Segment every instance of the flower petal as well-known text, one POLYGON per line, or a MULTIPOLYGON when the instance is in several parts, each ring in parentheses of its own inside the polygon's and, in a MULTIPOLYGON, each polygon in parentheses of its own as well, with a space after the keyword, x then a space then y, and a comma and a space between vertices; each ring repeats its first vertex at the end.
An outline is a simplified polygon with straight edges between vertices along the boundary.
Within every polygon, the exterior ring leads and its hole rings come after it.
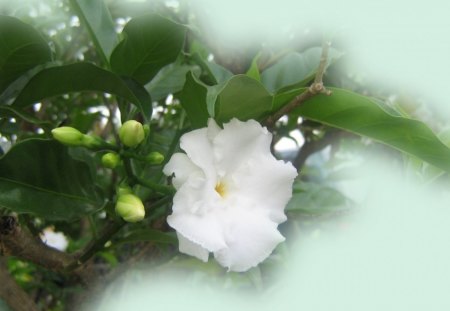
POLYGON ((180 153, 174 153, 168 162, 163 169, 163 173, 168 176, 175 173, 175 177, 171 180, 175 188, 179 189, 183 183, 184 184, 191 175, 195 173, 200 171, 200 168, 193 163, 187 156, 186 154, 180 153))
POLYGON ((208 262, 209 253, 206 249, 184 237, 184 236, 177 232, 177 234, 179 245, 179 251, 188 255, 190 255, 196 257, 204 262, 208 262))
POLYGON ((223 129, 219 127, 213 118, 209 118, 208 121, 207 132, 207 136, 210 141, 214 141, 213 140, 222 130, 223 129))
POLYGON ((257 213, 246 211, 244 207, 235 207, 230 209, 226 219, 226 230, 225 234, 228 247, 219 250, 214 253, 215 258, 222 266, 227 267, 232 271, 243 272, 257 265, 268 257, 276 246, 285 239, 277 229, 277 224, 271 221, 261 213, 257 213))
POLYGON ((208 131, 206 127, 201 129, 195 130, 185 134, 180 138, 180 146, 187 154, 187 155, 192 162, 203 170, 207 179, 210 183, 215 185, 217 179, 214 164, 213 154, 211 142, 208 138, 208 131))
POLYGON ((214 251, 226 247, 223 231, 223 221, 220 214, 224 207, 221 206, 220 197, 213 189, 206 189, 204 185, 198 184, 190 179, 175 194, 172 208, 173 212, 167 219, 167 223, 178 232, 191 241, 205 248, 209 251, 214 251))
POLYGON ((270 153, 270 144, 272 139, 272 135, 256 121, 252 120, 244 122, 238 120, 234 118, 228 123, 224 123, 224 128, 213 140, 214 155, 219 175, 223 175, 225 173, 231 173, 245 161, 250 158, 261 153, 265 154, 270 153))
POLYGON ((167 217, 167 223, 178 232, 192 242, 201 246, 209 251, 213 252, 226 247, 225 238, 224 240, 222 220, 217 217, 215 213, 208 213, 203 215, 199 215, 184 213, 174 213, 167 217))
POLYGON ((285 163, 284 161, 277 160, 270 154, 260 154, 238 168, 231 176, 231 180, 229 188, 229 192, 239 197, 235 200, 240 201, 248 200, 261 209, 265 209, 271 220, 277 223, 285 222, 286 218, 284 212, 284 208, 292 196, 292 185, 297 174, 296 170, 290 162, 285 163))

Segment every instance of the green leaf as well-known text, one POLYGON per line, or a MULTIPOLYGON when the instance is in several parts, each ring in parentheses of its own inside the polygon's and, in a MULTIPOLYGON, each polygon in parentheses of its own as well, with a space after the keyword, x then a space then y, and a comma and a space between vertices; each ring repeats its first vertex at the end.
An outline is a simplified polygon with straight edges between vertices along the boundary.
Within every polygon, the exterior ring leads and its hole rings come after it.
POLYGON ((70 0, 71 4, 77 13, 77 14, 84 25, 88 30, 94 43, 95 44, 100 55, 107 65, 109 64, 108 60, 113 50, 118 43, 118 38, 111 15, 103 0, 70 0))
POLYGON ((159 71, 157 75, 153 78, 151 82, 146 85, 146 88, 151 95, 152 98, 155 102, 168 96, 167 95, 176 93, 182 90, 184 85, 186 81, 186 74, 191 71, 199 75, 199 68, 197 67, 186 65, 182 65, 177 63, 173 63, 168 65, 159 71))
POLYGON ((219 65, 211 61, 205 59, 201 57, 199 53, 195 52, 195 53, 188 55, 192 60, 194 62, 206 73, 206 77, 202 77, 205 81, 209 85, 213 85, 226 82, 233 76, 233 73, 228 70, 222 66, 219 65))
POLYGON ((23 108, 40 101, 45 98, 73 92, 88 91, 95 91, 104 92, 117 95, 135 104, 140 110, 146 119, 150 118, 152 109, 151 98, 145 89, 134 81, 123 79, 111 72, 100 68, 90 63, 77 63, 73 64, 45 69, 33 76, 16 98, 12 105, 15 108, 23 108))
POLYGON ((224 67, 214 62, 210 61, 206 61, 205 63, 209 68, 214 76, 214 77, 217 82, 218 83, 222 83, 229 80, 233 75, 234 74, 224 67))
POLYGON ((214 110, 215 112, 214 118, 221 123, 226 122, 235 117, 241 120, 255 119, 259 119, 270 111, 272 106, 272 96, 267 91, 261 83, 245 75, 236 75, 227 82, 217 97, 214 110))
MULTIPOLYGON (((263 71, 261 75, 261 81, 271 93, 279 91, 285 92, 292 89, 306 86, 314 77, 318 68, 321 56, 322 48, 317 47, 313 47, 301 53, 296 52, 290 53, 282 58, 282 59, 272 66, 263 71)), ((334 49, 329 49, 328 65, 343 55, 334 49)))
POLYGON ((261 53, 258 53, 254 58, 251 63, 250 67, 246 73, 246 75, 260 82, 261 80, 261 78, 258 65, 258 61, 261 56, 261 53))
POLYGON ((371 138, 375 140, 417 157, 450 173, 450 148, 440 141, 428 126, 419 121, 403 117, 391 115, 374 101, 367 97, 345 90, 334 88, 329 88, 334 93, 330 96, 320 94, 310 99, 294 110, 294 112, 305 118, 371 138))
POLYGON ((18 213, 30 213, 49 220, 71 220, 92 212, 100 208, 103 202, 98 197, 90 173, 86 165, 73 159, 68 155, 67 148, 55 141, 36 139, 30 139, 14 145, 7 154, 0 158, 0 206, 18 213))
POLYGON ((21 119, 26 121, 30 123, 33 123, 42 127, 46 129, 50 129, 51 126, 52 128, 52 123, 38 119, 33 116, 21 111, 19 111, 9 106, 3 105, 1 106, 0 107, 0 117, 9 117, 21 119))
POLYGON ((185 26, 181 25, 155 14, 149 14, 132 19, 125 27, 123 31, 124 38, 114 50, 111 56, 110 62, 113 70, 119 74, 128 76, 133 78, 142 84, 149 82, 158 72, 164 66, 175 61, 183 46, 186 30, 185 26))
POLYGON ((208 90, 207 87, 197 80, 193 73, 189 72, 186 76, 186 81, 182 91, 181 91, 179 95, 182 106, 186 112, 188 118, 193 128, 201 128, 207 126, 207 121, 209 117, 206 100, 208 90))
POLYGON ((22 74, 34 67, 40 64, 50 61, 52 58, 50 49, 47 43, 39 33, 31 26, 22 22, 16 18, 8 16, 0 16, 0 94, 4 91, 11 82, 18 78, 22 74))
POLYGON ((169 233, 147 228, 139 231, 135 231, 123 238, 119 243, 133 243, 145 241, 149 242, 153 242, 159 244, 170 244, 177 245, 177 240, 176 236, 173 232, 169 233))
POLYGON ((349 209, 352 201, 336 189, 326 185, 316 183, 299 181, 294 184, 293 195, 286 208, 286 211, 291 212, 297 212, 307 214, 314 214, 314 215, 340 211, 349 209))

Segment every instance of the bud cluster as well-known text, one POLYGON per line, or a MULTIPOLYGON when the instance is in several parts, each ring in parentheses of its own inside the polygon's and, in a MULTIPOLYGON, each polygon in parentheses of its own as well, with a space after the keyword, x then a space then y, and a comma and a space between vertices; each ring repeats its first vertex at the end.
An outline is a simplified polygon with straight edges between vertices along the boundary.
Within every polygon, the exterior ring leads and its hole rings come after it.
MULTIPOLYGON (((84 147, 95 151, 102 150, 109 150, 101 158, 101 162, 104 167, 111 169, 118 167, 122 160, 127 161, 131 158, 154 165, 160 165, 164 160, 164 156, 158 152, 151 152, 146 155, 139 155, 139 150, 142 153, 143 148, 138 148, 150 134, 150 127, 134 120, 130 120, 123 123, 119 130, 119 138, 122 146, 117 146, 106 142, 98 137, 81 133, 80 131, 72 127, 65 126, 53 129, 52 134, 55 139, 66 145, 84 147)), ((130 186, 118 186, 117 193, 117 199, 114 211, 127 222, 137 222, 142 220, 145 216, 145 211, 144 206, 140 198, 134 194, 130 186)), ((127 176, 133 178, 133 172, 129 173, 127 170, 127 176)))

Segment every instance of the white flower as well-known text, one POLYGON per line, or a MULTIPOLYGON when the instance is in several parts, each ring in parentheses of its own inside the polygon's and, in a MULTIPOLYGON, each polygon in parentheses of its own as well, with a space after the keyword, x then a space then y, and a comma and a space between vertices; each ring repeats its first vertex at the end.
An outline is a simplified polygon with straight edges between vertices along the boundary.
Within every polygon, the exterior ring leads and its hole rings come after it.
POLYGON ((57 249, 61 251, 65 251, 66 250, 68 245, 68 241, 66 237, 63 233, 59 232, 55 232, 53 227, 48 227, 43 230, 43 231, 41 235, 41 239, 44 243, 53 248, 57 249))
POLYGON ((175 153, 162 171, 168 176, 174 173, 173 184, 177 190, 173 203, 173 212, 167 219, 168 224, 177 231, 180 252, 194 256, 206 262, 211 251, 216 259, 222 266, 234 271, 245 271, 257 265, 269 256, 278 243, 283 242, 284 238, 277 229, 278 224, 286 220, 284 209, 292 194, 292 183, 297 174, 292 164, 276 160, 270 152, 272 135, 255 120, 244 122, 234 119, 221 128, 210 118, 207 128, 198 129, 185 134, 180 138, 180 146, 186 153, 175 153))

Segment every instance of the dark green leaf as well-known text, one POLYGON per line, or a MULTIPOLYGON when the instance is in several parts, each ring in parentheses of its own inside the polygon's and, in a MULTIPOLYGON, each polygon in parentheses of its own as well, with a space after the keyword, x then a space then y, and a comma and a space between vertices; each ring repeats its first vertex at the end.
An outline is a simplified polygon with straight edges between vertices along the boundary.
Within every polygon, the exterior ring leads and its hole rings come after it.
POLYGON ((157 101, 166 97, 167 95, 176 93, 183 89, 183 87, 186 81, 186 74, 190 71, 194 71, 199 74, 199 68, 187 65, 181 65, 177 63, 173 63, 166 66, 153 78, 151 82, 146 85, 146 88, 149 92, 153 100, 157 101))
POLYGON ((149 82, 158 72, 164 66, 175 61, 183 46, 186 29, 183 25, 181 25, 155 14, 148 14, 131 20, 125 27, 123 31, 124 38, 114 50, 110 60, 113 70, 119 74, 128 76, 133 78, 142 84, 149 82))
POLYGON ((73 160, 68 154, 67 148, 55 141, 35 139, 30 139, 17 144, 5 155, 0 160, 0 206, 18 213, 31 213, 43 218, 53 220, 71 220, 101 208, 102 202, 98 197, 87 166, 81 162, 73 160))
POLYGON ((369 98, 349 91, 333 88, 329 88, 334 93, 330 96, 318 95, 305 102, 293 112, 303 117, 334 127, 346 130, 364 136, 368 137, 415 156, 450 173, 450 149, 438 139, 428 126, 419 121, 403 117, 391 115, 369 98))
POLYGON ((51 61, 51 52, 47 43, 35 29, 29 25, 22 22, 14 17, 6 16, 0 16, 0 94, 4 91, 8 85, 16 79, 22 74, 34 67, 45 62, 51 61))
POLYGON ((71 3, 80 19, 88 30, 94 43, 95 44, 100 55, 107 65, 110 56, 114 48, 117 44, 119 40, 115 30, 114 23, 108 9, 103 0, 71 0, 71 3))
MULTIPOLYGON (((283 88, 289 88, 282 91, 285 92, 292 89, 306 86, 314 77, 319 65, 322 49, 318 47, 313 47, 301 53, 295 52, 288 54, 275 64, 262 72, 261 77, 261 81, 271 93, 278 91, 283 88)), ((341 56, 341 53, 334 49, 329 49, 329 60, 328 64, 330 64, 341 56)))
POLYGON ((179 95, 182 107, 185 109, 188 118, 193 128, 199 128, 207 126, 207 121, 209 117, 206 100, 208 89, 201 82, 197 80, 192 72, 189 72, 186 76, 186 82, 182 90, 179 95))
POLYGON ((172 244, 177 245, 177 240, 176 235, 173 233, 162 232, 157 230, 151 229, 147 228, 149 229, 145 229, 133 232, 118 242, 121 243, 133 243, 145 241, 150 242, 161 244, 161 243, 166 244, 172 244))
POLYGON ((141 111, 145 118, 150 118, 152 109, 150 96, 144 88, 135 82, 122 79, 114 73, 100 68, 90 63, 77 63, 69 65, 55 67, 42 70, 31 79, 17 97, 12 106, 16 108, 23 108, 46 98, 67 93, 85 91, 96 91, 109 93, 117 95, 135 104, 141 111))
POLYGON ((22 119, 30 123, 33 123, 47 129, 49 129, 52 125, 51 123, 47 121, 43 121, 33 116, 21 111, 19 111, 9 106, 3 105, 4 106, 0 106, 0 117, 6 117, 22 119))
POLYGON ((225 85, 218 95, 214 111, 215 113, 214 118, 221 123, 226 122, 235 117, 241 120, 258 119, 269 112, 272 106, 272 96, 267 91, 261 83, 245 75, 238 75, 231 78, 225 85))

